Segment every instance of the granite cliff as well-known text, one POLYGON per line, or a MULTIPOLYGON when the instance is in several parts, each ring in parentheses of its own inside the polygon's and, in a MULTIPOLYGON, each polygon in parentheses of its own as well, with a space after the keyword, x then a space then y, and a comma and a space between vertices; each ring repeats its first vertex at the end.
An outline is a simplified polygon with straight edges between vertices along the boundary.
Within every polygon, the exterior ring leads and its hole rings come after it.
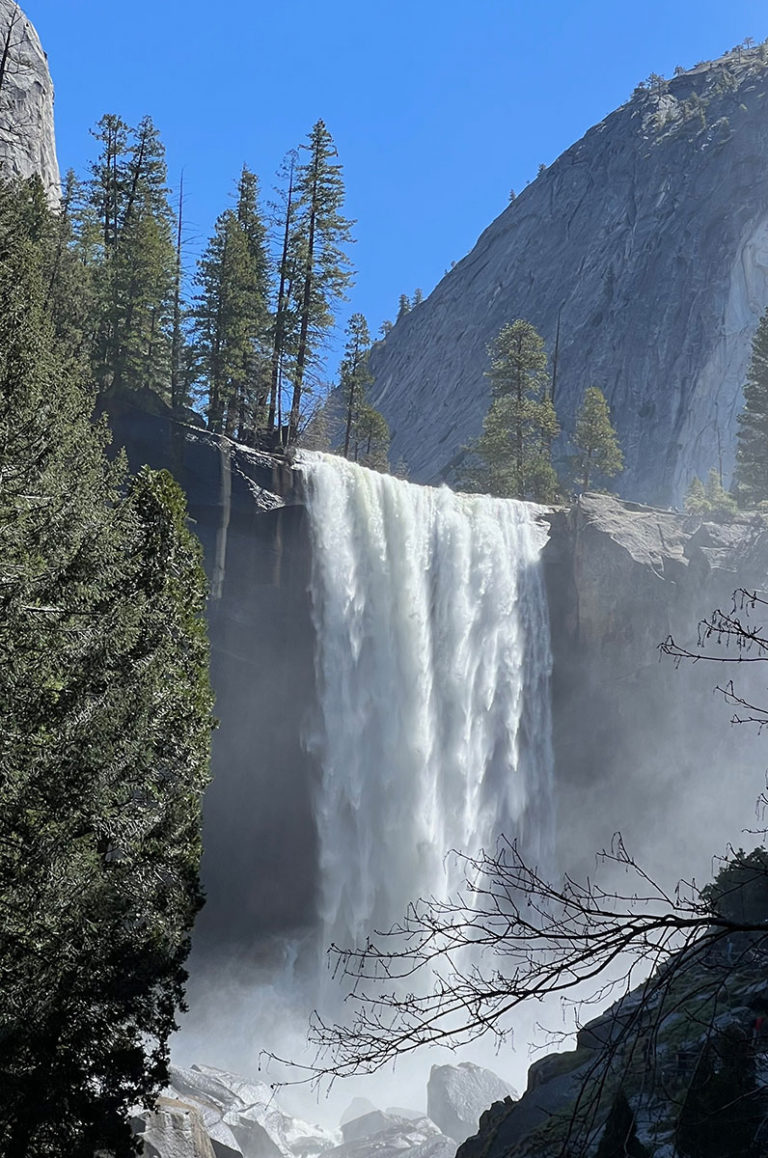
POLYGON ((483 233, 473 250, 447 274, 428 298, 400 320, 372 354, 373 398, 392 426, 392 461, 404 460, 416 481, 432 482, 449 475, 468 439, 479 431, 488 401, 487 346, 505 322, 521 316, 537 326, 553 355, 557 341, 556 405, 566 434, 587 385, 599 386, 608 398, 627 461, 620 492, 634 499, 665 504, 680 500, 693 474, 703 475, 721 460, 727 474, 731 466, 744 372, 757 320, 768 302, 768 57, 765 46, 739 51, 638 90, 628 102, 591 129, 525 189, 483 233))
POLYGON ((46 56, 36 31, 14 0, 0 0, 0 125, 0 175, 6 177, 39 175, 50 199, 57 202, 60 194, 60 179, 55 145, 53 107, 53 87, 46 56))

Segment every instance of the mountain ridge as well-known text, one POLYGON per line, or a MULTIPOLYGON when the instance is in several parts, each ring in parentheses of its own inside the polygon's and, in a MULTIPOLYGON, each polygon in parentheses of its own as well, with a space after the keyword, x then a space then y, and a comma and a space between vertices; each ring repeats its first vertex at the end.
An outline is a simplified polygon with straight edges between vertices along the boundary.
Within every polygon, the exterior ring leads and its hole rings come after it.
MULTIPOLYGON (((488 401, 487 346, 505 322, 524 316, 543 334, 551 357, 557 348, 556 402, 564 431, 570 431, 585 388, 596 384, 606 393, 625 453, 626 469, 618 484, 622 495, 659 504, 680 501, 692 476, 721 463, 727 474, 733 463, 736 423, 751 339, 768 297, 768 52, 762 47, 736 51, 648 87, 638 86, 630 100, 591 128, 532 183, 483 231, 473 249, 448 272, 429 297, 401 319, 372 353, 373 400, 392 426, 392 461, 404 461, 415 481, 434 482, 451 477, 468 439, 478 434, 488 401)), ((567 449, 562 438, 556 452, 562 459, 567 449)))

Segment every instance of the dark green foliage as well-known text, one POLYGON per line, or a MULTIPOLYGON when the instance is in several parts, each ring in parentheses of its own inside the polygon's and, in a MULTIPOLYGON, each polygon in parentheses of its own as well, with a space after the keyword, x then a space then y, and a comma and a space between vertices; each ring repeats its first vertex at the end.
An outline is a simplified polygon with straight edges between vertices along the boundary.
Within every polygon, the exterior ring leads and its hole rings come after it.
POLYGON ((719 472, 716 468, 711 468, 708 474, 706 487, 697 476, 693 478, 685 498, 685 508, 688 513, 700 515, 714 521, 728 522, 737 514, 737 503, 733 496, 727 492, 723 486, 719 472))
POLYGON ((94 376, 100 389, 148 387, 165 397, 169 394, 176 256, 174 241, 174 215, 169 204, 164 148, 152 120, 145 116, 135 130, 128 127, 118 116, 104 115, 94 134, 102 149, 93 166, 89 189, 91 217, 84 225, 92 237, 89 253, 97 310, 92 360, 94 376))
POLYGON ((55 339, 46 282, 49 250, 32 229, 19 226, 27 191, 17 197, 0 193, 0 818, 0 1131, 8 1158, 89 1158, 101 1147, 120 1158, 134 1150, 126 1118, 131 1105, 149 1102, 166 1080, 168 1040, 182 998, 188 934, 199 903, 200 801, 207 774, 211 710, 203 613, 205 587, 197 545, 186 530, 183 497, 170 476, 145 471, 128 484, 120 461, 111 467, 105 457, 106 431, 90 424, 90 406, 67 353, 55 339))
POLYGON ((364 402, 357 412, 353 433, 352 459, 367 467, 386 472, 389 468, 389 457, 390 433, 388 424, 383 414, 369 404, 364 402))
POLYGON ((344 298, 353 276, 351 265, 344 248, 352 243, 351 228, 354 223, 342 215, 345 192, 341 167, 333 140, 324 122, 320 119, 312 128, 305 150, 308 158, 296 170, 296 209, 290 243, 290 266, 294 271, 291 294, 295 324, 295 354, 290 369, 292 396, 289 420, 289 441, 294 442, 299 434, 302 398, 307 389, 307 371, 316 359, 324 336, 334 323, 333 306, 344 298))
POLYGON ((370 349, 370 335, 365 317, 360 312, 352 315, 346 328, 347 341, 340 371, 340 388, 344 398, 346 415, 343 453, 345 457, 349 457, 353 430, 365 401, 365 390, 372 380, 368 364, 370 349))
POLYGON ((753 340, 751 358, 744 387, 744 408, 738 418, 739 428, 738 432, 734 488, 740 507, 753 507, 768 499, 768 310, 760 320, 753 340))
POLYGON ((637 1139, 635 1117, 624 1092, 621 1088, 614 1099, 594 1158, 650 1158, 648 1149, 637 1139))
POLYGON ((609 478, 613 477, 623 469, 623 457, 617 439, 616 432, 611 423, 607 401, 598 387, 590 387, 586 390, 583 402, 576 419, 573 442, 577 452, 577 471, 582 490, 587 490, 591 479, 595 473, 609 478))
POLYGON ((361 313, 352 314, 346 329, 347 341, 341 366, 339 386, 344 404, 344 438, 342 452, 344 456, 371 468, 387 471, 388 467, 389 429, 385 417, 368 402, 366 390, 373 380, 368 365, 371 342, 367 322, 361 313))
POLYGON ((199 289, 194 312, 200 368, 207 385, 209 426, 214 430, 244 436, 247 430, 264 424, 269 384, 269 358, 267 339, 270 322, 267 300, 269 277, 265 240, 266 232, 259 210, 257 178, 244 166, 240 179, 236 207, 225 211, 217 220, 214 233, 199 263, 196 281, 199 289))
POLYGON ((729 1026, 705 1044, 693 1074, 677 1124, 675 1142, 681 1158, 758 1158, 764 1152, 754 1138, 766 1111, 765 1095, 757 1086, 754 1052, 747 1035, 738 1026, 729 1026))
POLYGON ((491 365, 489 372, 492 400, 481 435, 470 447, 470 462, 461 484, 472 490, 485 491, 494 495, 545 502, 554 500, 558 483, 551 462, 551 445, 559 430, 555 411, 548 393, 547 359, 543 340, 530 323, 519 319, 504 326, 489 350, 491 365))

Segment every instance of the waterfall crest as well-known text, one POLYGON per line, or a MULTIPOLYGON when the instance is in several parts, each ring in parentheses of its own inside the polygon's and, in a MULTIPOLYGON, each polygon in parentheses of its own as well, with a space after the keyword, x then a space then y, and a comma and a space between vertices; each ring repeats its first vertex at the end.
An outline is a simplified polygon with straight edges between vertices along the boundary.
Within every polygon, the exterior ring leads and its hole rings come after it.
POLYGON ((463 870, 447 852, 490 850, 501 833, 518 840, 529 858, 540 863, 551 857, 554 826, 549 681, 551 666, 548 614, 538 558, 547 536, 530 504, 417 486, 357 466, 337 457, 306 453, 302 456, 312 540, 311 600, 317 640, 318 713, 304 738, 322 768, 316 803, 320 866, 319 902, 324 944, 359 945, 373 932, 399 919, 413 898, 453 895, 463 881, 463 870))

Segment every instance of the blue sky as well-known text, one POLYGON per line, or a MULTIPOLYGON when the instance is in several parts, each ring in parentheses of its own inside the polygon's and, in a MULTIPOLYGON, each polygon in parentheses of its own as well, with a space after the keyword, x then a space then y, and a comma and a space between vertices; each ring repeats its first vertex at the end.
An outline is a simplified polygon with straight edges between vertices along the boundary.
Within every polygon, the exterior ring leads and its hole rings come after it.
MULTIPOLYGON (((83 171, 94 150, 88 131, 105 111, 118 113, 131 124, 150 112, 165 140, 172 182, 184 168, 190 257, 202 247, 216 215, 225 208, 243 161, 257 172, 267 194, 284 152, 302 141, 314 121, 322 116, 334 137, 345 171, 348 215, 358 220, 353 258, 359 274, 345 311, 362 310, 375 332, 384 318, 394 317, 400 292, 430 291, 453 261, 460 259, 507 202, 510 187, 520 190, 538 171, 628 97, 636 83, 652 72, 671 75, 676 65, 689 66, 719 54, 750 35, 758 41, 768 36, 766 0, 648 0, 642 5, 616 0, 359 0, 275 0, 269 5, 260 0, 133 0, 128 6, 97 0, 27 0, 21 4, 37 27, 48 53, 55 83, 58 151, 61 167, 83 171)), ((327 369, 334 374, 336 357, 332 351, 327 369)))

